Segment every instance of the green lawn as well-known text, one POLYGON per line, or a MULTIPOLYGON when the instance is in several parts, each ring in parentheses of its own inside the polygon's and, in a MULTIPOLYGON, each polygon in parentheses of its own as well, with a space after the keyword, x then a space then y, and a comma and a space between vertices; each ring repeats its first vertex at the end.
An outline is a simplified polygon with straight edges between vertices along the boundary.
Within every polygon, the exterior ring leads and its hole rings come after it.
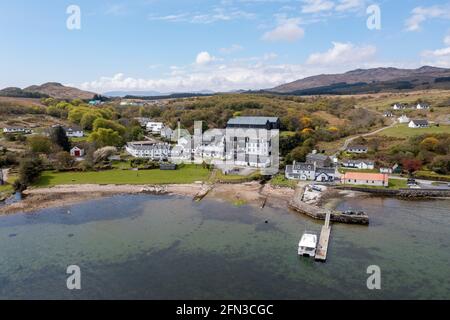
POLYGON ((230 174, 225 175, 221 170, 216 170, 214 176, 212 183, 213 182, 225 182, 238 183, 250 181, 257 179, 261 176, 260 175, 259 171, 257 171, 249 175, 245 176, 240 175, 230 174))
POLYGON ((450 134, 450 126, 446 125, 442 125, 439 127, 435 126, 428 128, 417 129, 409 128, 407 124, 401 124, 391 128, 381 131, 379 135, 398 138, 408 138, 417 135, 427 134, 448 133, 450 134))
POLYGON ((157 184, 177 184, 192 183, 198 181, 206 181, 210 174, 209 170, 196 165, 187 165, 175 171, 149 170, 136 171, 115 169, 106 171, 94 172, 62 172, 62 173, 46 171, 34 185, 40 187, 69 184, 157 184))
POLYGON ((270 180, 270 184, 277 187, 285 187, 295 189, 296 185, 297 185, 297 181, 287 179, 284 175, 280 174, 279 174, 275 176, 270 180))
POLYGON ((11 184, 3 184, 5 185, 0 185, 0 193, 5 192, 12 192, 13 190, 13 188, 11 184))

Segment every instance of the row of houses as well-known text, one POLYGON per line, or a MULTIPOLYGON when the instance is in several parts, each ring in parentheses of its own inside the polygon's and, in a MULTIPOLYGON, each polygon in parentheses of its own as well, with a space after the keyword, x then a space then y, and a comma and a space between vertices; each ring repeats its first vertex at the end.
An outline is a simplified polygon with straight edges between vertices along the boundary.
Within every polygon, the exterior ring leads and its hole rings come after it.
MULTIPOLYGON (((8 134, 32 134, 33 130, 28 128, 20 127, 7 127, 3 128, 3 133, 8 134)), ((84 131, 79 127, 74 127, 76 126, 72 127, 63 127, 66 133, 67 137, 83 137, 84 135, 84 131)), ((54 127, 58 126, 57 124, 56 126, 52 126, 54 127)))
POLYGON ((430 109, 430 105, 426 103, 419 103, 416 105, 410 105, 399 103, 395 103, 392 107, 393 110, 404 110, 409 109, 422 110, 426 110, 430 109))

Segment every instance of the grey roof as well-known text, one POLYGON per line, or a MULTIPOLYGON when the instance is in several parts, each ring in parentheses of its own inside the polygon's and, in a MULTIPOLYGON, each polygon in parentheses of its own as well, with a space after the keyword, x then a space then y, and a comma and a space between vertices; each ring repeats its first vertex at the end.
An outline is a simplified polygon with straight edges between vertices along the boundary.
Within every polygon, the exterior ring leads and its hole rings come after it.
POLYGON ((412 120, 413 123, 417 125, 427 125, 430 123, 426 120, 412 120))
POLYGON ((308 154, 306 158, 307 158, 307 160, 325 161, 329 158, 327 155, 321 154, 314 154, 310 153, 312 154, 308 154))
POLYGON ((329 175, 330 174, 334 174, 336 173, 336 169, 334 168, 317 168, 316 170, 316 174, 319 174, 324 173, 329 175))
POLYGON ((351 146, 347 148, 350 150, 360 149, 363 150, 368 150, 368 147, 360 145, 354 145, 356 146, 351 146))
POLYGON ((314 171, 315 169, 315 168, 314 164, 306 163, 295 163, 293 166, 294 170, 307 171, 314 171))
POLYGON ((371 165, 375 163, 373 161, 365 160, 345 160, 347 161, 343 161, 343 163, 351 164, 355 164, 364 163, 371 165))
POLYGON ((136 150, 150 150, 160 148, 165 148, 169 147, 169 144, 165 143, 158 142, 154 141, 144 141, 140 142, 131 142, 127 143, 128 147, 132 148, 136 150))
POLYGON ((265 125, 268 123, 266 122, 275 123, 278 121, 278 117, 261 117, 255 116, 253 117, 239 117, 233 118, 228 121, 228 125, 265 125))

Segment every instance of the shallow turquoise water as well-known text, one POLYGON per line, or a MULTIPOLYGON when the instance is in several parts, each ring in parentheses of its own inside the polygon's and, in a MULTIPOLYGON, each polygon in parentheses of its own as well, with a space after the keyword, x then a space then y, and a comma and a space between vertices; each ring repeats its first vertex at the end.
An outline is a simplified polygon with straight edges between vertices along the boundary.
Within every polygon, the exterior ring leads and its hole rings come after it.
POLYGON ((89 202, 69 207, 43 210, 33 214, 19 214, 0 218, 0 298, 7 299, 31 298, 149 299, 337 299, 450 299, 450 200, 443 200, 407 202, 394 199, 370 198, 347 199, 341 204, 342 208, 362 209, 369 213, 372 222, 369 227, 334 224, 328 262, 324 264, 296 256, 297 243, 305 229, 320 232, 321 224, 293 212, 268 207, 262 210, 248 206, 238 207, 222 202, 207 200, 197 203, 188 198, 164 196, 124 195, 89 202), (71 291, 66 288, 66 267, 74 264, 81 267, 82 291, 71 291), (366 284, 368 265, 379 265, 382 273, 382 290, 368 291, 366 284))

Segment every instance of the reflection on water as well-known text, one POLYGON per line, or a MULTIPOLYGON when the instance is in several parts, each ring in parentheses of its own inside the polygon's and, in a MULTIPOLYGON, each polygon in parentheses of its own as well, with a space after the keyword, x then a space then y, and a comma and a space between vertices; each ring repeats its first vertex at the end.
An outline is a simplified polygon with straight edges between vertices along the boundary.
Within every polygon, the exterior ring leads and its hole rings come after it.
POLYGON ((450 298, 449 270, 450 252, 450 200, 408 202, 384 198, 349 199, 341 204, 341 209, 350 208, 366 211, 371 217, 371 225, 367 227, 334 224, 328 262, 324 264, 297 257, 297 244, 304 230, 320 231, 321 224, 293 212, 267 207, 263 210, 248 206, 236 207, 226 203, 207 200, 197 203, 188 198, 164 196, 126 195, 93 201, 64 208, 49 209, 33 214, 22 214, 0 217, 0 298, 48 298, 197 299, 313 299, 399 298, 403 299, 450 298), (80 265, 82 274, 82 291, 73 292, 66 289, 66 267, 73 264, 80 265), (369 291, 366 286, 368 265, 379 265, 382 272, 382 291, 369 291))

